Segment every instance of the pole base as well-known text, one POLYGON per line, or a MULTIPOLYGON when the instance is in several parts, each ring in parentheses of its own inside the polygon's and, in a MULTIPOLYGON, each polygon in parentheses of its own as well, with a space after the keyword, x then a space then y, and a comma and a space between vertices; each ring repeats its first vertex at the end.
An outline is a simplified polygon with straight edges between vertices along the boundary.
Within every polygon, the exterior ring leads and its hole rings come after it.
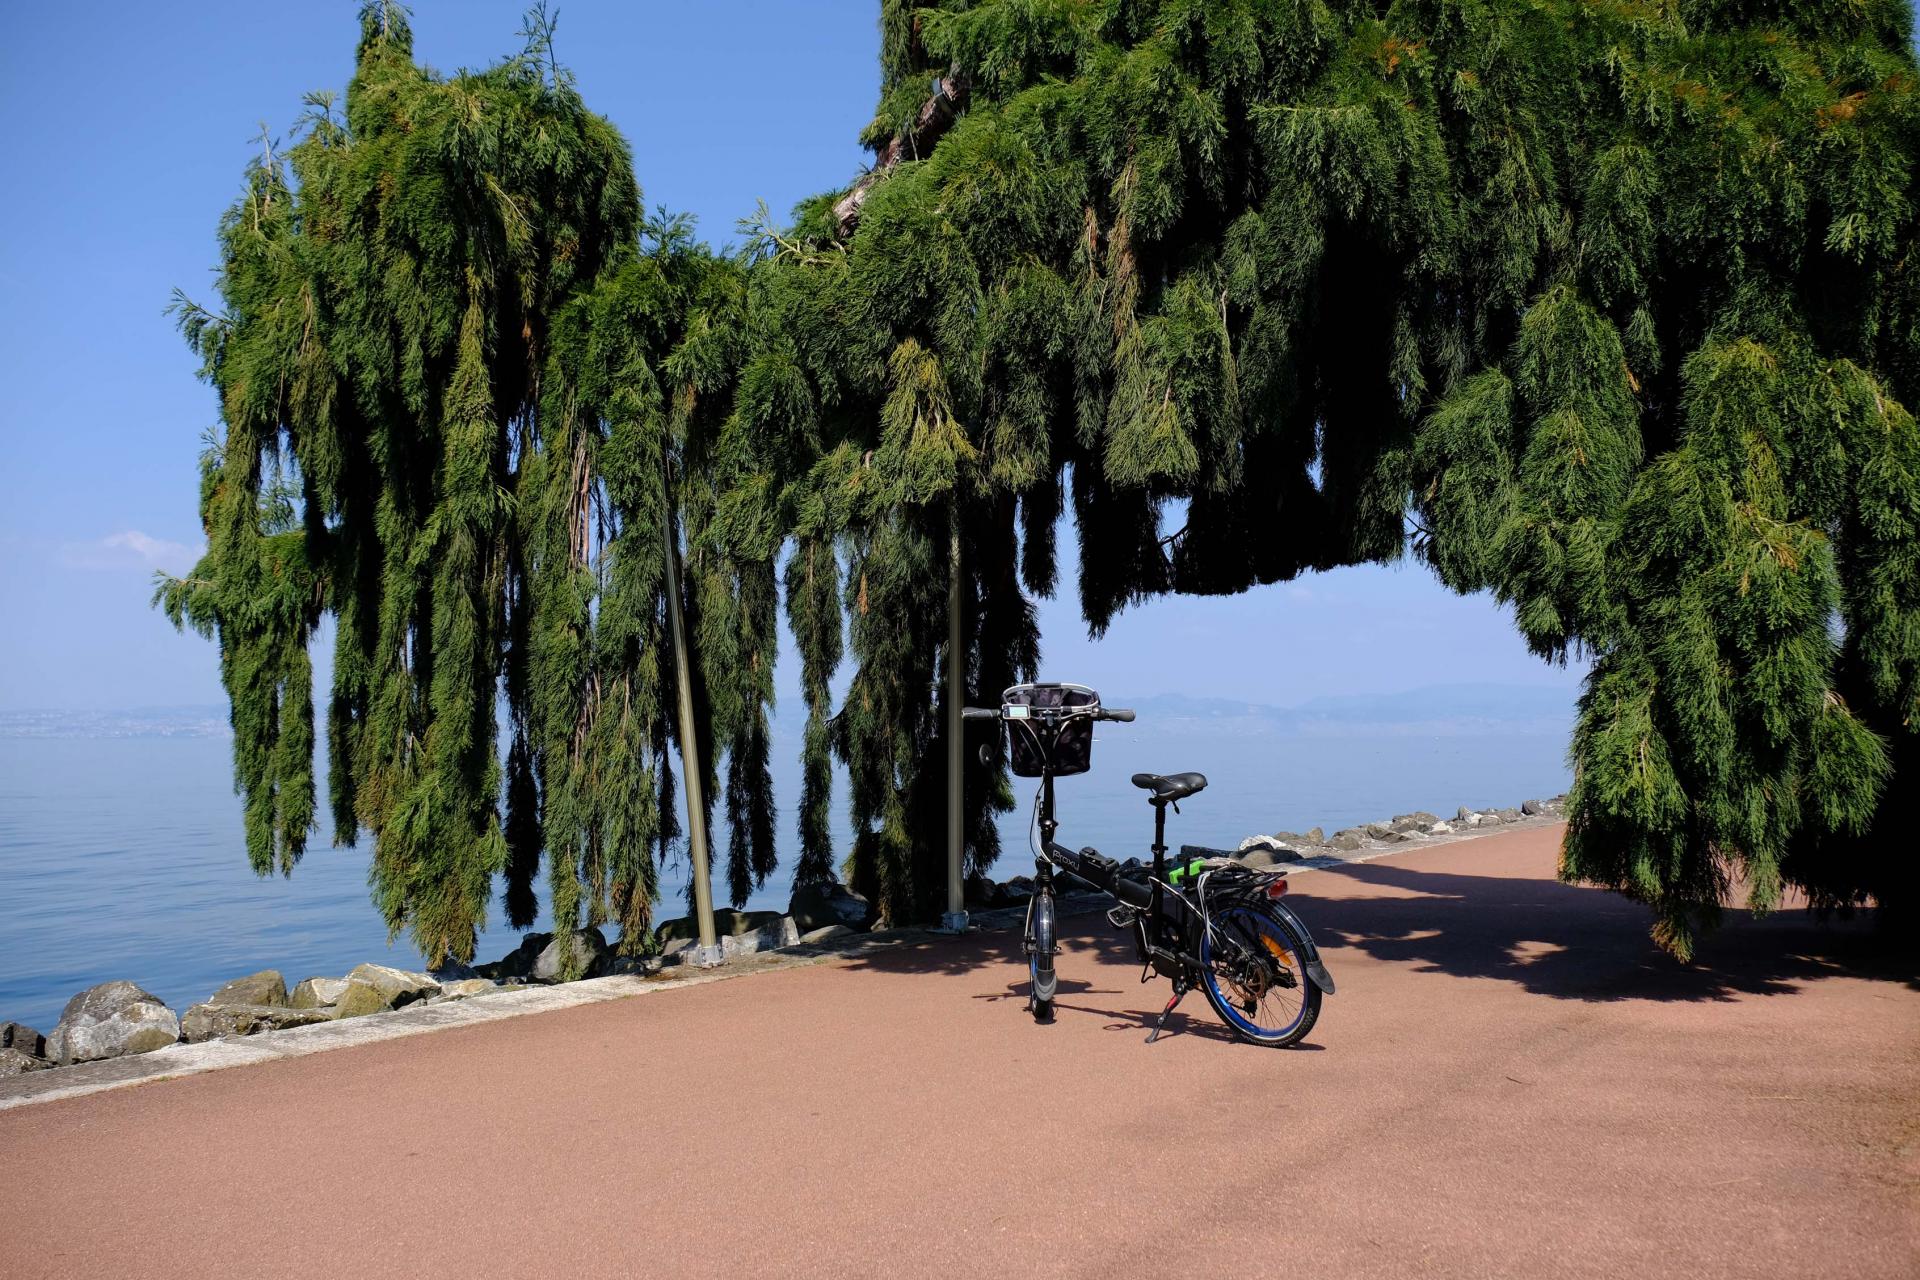
POLYGON ((941 918, 940 929, 944 932, 957 933, 964 933, 968 927, 969 915, 967 911, 962 910, 944 913, 941 918))
POLYGON ((722 947, 716 943, 709 946, 696 945, 689 949, 686 963, 698 968, 712 968, 721 965, 724 959, 722 947))

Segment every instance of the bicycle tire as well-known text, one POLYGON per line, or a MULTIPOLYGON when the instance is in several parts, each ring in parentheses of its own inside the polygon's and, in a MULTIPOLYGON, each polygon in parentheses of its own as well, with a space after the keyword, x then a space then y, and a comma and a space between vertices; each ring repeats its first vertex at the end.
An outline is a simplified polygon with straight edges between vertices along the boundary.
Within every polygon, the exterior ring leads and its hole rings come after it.
POLYGON ((1051 1019, 1057 989, 1057 975, 1054 962, 1056 932, 1054 899, 1049 892, 1038 893, 1030 904, 1028 936, 1029 941, 1030 991, 1029 1008, 1037 1022, 1051 1019))
POLYGON ((1311 1031, 1319 1015, 1324 994, 1305 972, 1306 942, 1287 919, 1257 904, 1237 903, 1214 915, 1216 930, 1240 930, 1243 942, 1253 942, 1251 923, 1276 961, 1291 969, 1296 984, 1290 987, 1277 985, 1254 995, 1220 974, 1213 961, 1211 937, 1201 939, 1201 987, 1218 1017, 1240 1040, 1268 1047, 1287 1047, 1299 1042, 1311 1031), (1265 1010, 1265 999, 1275 991, 1299 992, 1299 1002, 1285 1017, 1265 1010))

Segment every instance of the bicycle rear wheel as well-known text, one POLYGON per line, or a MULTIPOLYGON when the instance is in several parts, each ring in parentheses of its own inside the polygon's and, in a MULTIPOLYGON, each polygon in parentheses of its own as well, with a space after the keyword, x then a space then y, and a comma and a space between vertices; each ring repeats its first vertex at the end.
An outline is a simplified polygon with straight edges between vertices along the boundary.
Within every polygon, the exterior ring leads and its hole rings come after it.
POLYGON ((1316 1024, 1323 994, 1307 975, 1304 963, 1306 945, 1287 920, 1255 904, 1234 904, 1213 916, 1214 934, 1201 940, 1200 956, 1203 966, 1201 986, 1217 1015, 1241 1040, 1272 1047, 1285 1047, 1301 1041, 1316 1024))
POLYGON ((1044 891, 1035 895, 1029 905, 1027 940, 1029 951, 1030 983, 1029 1009, 1038 1022, 1051 1019, 1057 987, 1057 977, 1054 964, 1055 942, 1055 907, 1052 893, 1044 891))

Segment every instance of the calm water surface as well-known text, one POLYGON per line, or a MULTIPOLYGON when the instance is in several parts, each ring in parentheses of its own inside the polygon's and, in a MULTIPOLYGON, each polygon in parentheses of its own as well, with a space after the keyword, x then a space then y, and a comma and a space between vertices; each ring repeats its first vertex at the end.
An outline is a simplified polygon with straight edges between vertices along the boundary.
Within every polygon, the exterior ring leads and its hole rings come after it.
MULTIPOLYGON (((0 1015, 51 1031, 67 998, 89 985, 113 979, 133 979, 180 1011, 230 978, 262 968, 279 968, 290 984, 315 974, 337 975, 367 960, 417 967, 421 959, 403 937, 390 945, 366 887, 369 848, 334 849, 320 833, 290 878, 253 876, 245 860, 239 801, 231 791, 230 741, 219 737, 0 739, 0 1015)), ((1307 734, 1269 730, 1252 721, 1102 725, 1092 773, 1058 782, 1062 842, 1094 845, 1114 856, 1144 855, 1151 836, 1150 811, 1126 780, 1134 771, 1202 770, 1212 785, 1170 820, 1170 842, 1235 844, 1247 834, 1320 825, 1329 830, 1417 808, 1450 815, 1456 807, 1508 805, 1567 789, 1566 732, 1541 727, 1465 733, 1380 730, 1307 734)), ((773 751, 782 840, 790 845, 799 783, 797 731, 776 730, 773 751)), ((1018 779, 1020 807, 1002 821, 1001 876, 1025 873, 1029 785, 1018 779)), ((784 908, 790 874, 786 866, 746 904, 755 909, 784 908)), ((679 914, 686 873, 675 867, 664 876, 661 916, 679 914)), ((478 950, 488 960, 511 949, 518 937, 497 920, 478 950)), ((835 828, 846 847, 845 795, 836 806, 835 828)))

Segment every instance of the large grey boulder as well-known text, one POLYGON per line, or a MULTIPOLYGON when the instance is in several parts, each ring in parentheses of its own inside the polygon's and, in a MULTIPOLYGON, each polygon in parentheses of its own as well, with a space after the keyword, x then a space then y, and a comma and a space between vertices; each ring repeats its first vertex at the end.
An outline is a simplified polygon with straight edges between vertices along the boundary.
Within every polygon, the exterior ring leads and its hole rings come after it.
POLYGON ((845 925, 833 924, 799 935, 799 942, 803 944, 815 944, 829 942, 842 937, 851 936, 856 932, 845 925))
POLYGON ((33 1057, 45 1057, 45 1038, 32 1027, 10 1021, 0 1024, 0 1048, 12 1048, 33 1057))
POLYGON ((604 972, 609 956, 609 948, 601 931, 595 926, 564 936, 556 936, 538 953, 528 977, 541 982, 558 982, 567 977, 595 977, 604 972), (569 947, 572 953, 574 973, 566 974, 569 947))
POLYGON ((1292 848, 1302 845, 1319 845, 1325 843, 1325 836, 1322 828, 1316 827, 1305 833, 1286 831, 1278 831, 1264 835, 1249 836, 1241 841, 1240 850, 1246 850, 1262 844, 1292 848))
POLYGON ((60 1066, 148 1052, 176 1043, 179 1038, 179 1021, 175 1013, 154 996, 129 981, 103 983, 80 993, 69 1001, 53 1034, 47 1040, 47 1056, 60 1066))
POLYGON ((358 981, 371 985, 387 997, 390 1005, 396 1008, 425 999, 438 993, 440 985, 424 973, 404 970, 377 964, 367 963, 358 966, 347 975, 349 981, 358 981))
POLYGON ((1359 828, 1349 828, 1335 832, 1328 842, 1331 848, 1343 851, 1356 851, 1366 847, 1369 838, 1367 830, 1359 828))
POLYGON ((517 947, 497 961, 474 967, 476 975, 498 980, 524 979, 531 975, 536 960, 552 941, 552 935, 548 933, 531 933, 524 935, 517 947))
POLYGON ((971 909, 984 909, 999 905, 999 886, 989 877, 978 873, 965 878, 963 885, 965 905, 971 909))
POLYGON ((1390 825, 1393 831, 1399 832, 1416 831, 1424 831, 1440 820, 1438 815, 1423 810, 1408 814, 1396 815, 1390 825))
POLYGON ((343 1020, 388 1011, 394 1007, 378 988, 368 982, 349 980, 332 1006, 335 1020, 343 1020))
POLYGON ((206 1003, 213 1005, 249 1005, 282 1007, 287 1005, 288 997, 283 977, 278 971, 266 970, 230 981, 217 990, 206 1003))
POLYGON ((678 917, 657 922, 654 927, 654 939, 663 954, 671 953, 693 942, 697 937, 697 927, 692 917, 678 917))
POLYGON ((1527 799, 1520 807, 1522 814, 1529 816, 1536 816, 1541 814, 1546 810, 1543 802, 1537 799, 1527 799))
POLYGON ((1251 869, 1262 870, 1289 863, 1302 861, 1302 856, 1298 851, 1270 841, 1264 841, 1243 847, 1236 859, 1251 869))
POLYGON ((777 916, 772 913, 749 913, 754 916, 773 915, 773 919, 746 933, 723 934, 719 938, 723 959, 781 949, 797 945, 800 940, 796 925, 790 917, 777 916))
POLYGON ((0 1078, 13 1076, 50 1067, 51 1063, 39 1057, 15 1048, 0 1048, 0 1078))
POLYGON ((804 934, 831 924, 843 924, 857 931, 869 930, 878 917, 878 911, 865 897, 832 880, 825 880, 796 885, 792 893, 787 914, 793 918, 799 932, 804 934))
POLYGON ((508 989, 488 979, 476 977, 443 983, 440 995, 433 998, 432 1003, 439 1003, 466 999, 481 995, 489 994, 508 989))
POLYGON ((296 1009, 309 1009, 326 1007, 336 1003, 349 983, 346 978, 312 977, 303 981, 294 988, 287 1002, 290 1007, 296 1009))
POLYGON ((783 918, 780 913, 769 911, 743 911, 727 908, 719 908, 714 911, 716 934, 721 937, 742 937, 774 926, 783 918))
POLYGON ((343 1019, 398 1008, 424 1000, 439 993, 440 986, 424 974, 369 963, 358 966, 347 976, 346 983, 334 1001, 335 1017, 343 1019))
POLYGON ((335 1016, 332 1008, 291 1008, 284 1005, 249 1004, 207 1002, 189 1007, 181 1019, 182 1038, 190 1044, 232 1036, 242 1036, 329 1021, 335 1016))
MULTIPOLYGON (((760 950, 792 944, 781 940, 788 931, 780 913, 768 911, 743 911, 727 908, 716 908, 713 913, 716 940, 724 956, 751 952, 753 946, 743 947, 738 940, 753 939, 760 950)), ((655 941, 663 957, 672 955, 697 942, 697 923, 693 917, 680 917, 659 922, 654 929, 655 941)), ((793 940, 798 940, 800 931, 796 922, 791 931, 793 940)))

